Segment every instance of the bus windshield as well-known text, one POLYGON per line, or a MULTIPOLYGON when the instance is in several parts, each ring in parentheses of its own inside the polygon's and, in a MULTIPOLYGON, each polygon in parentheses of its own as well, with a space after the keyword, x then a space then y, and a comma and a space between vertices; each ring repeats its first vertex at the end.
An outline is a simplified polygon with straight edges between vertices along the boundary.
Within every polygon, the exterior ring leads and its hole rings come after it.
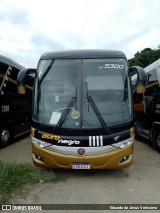
POLYGON ((128 75, 128 68, 126 59, 122 58, 96 58, 92 59, 46 59, 40 60, 37 70, 37 76, 35 84, 33 119, 43 124, 56 126, 58 125, 63 128, 103 128, 101 120, 108 127, 125 123, 132 120, 131 97, 130 81, 128 75), (96 107, 98 113, 96 113, 92 104, 96 107))

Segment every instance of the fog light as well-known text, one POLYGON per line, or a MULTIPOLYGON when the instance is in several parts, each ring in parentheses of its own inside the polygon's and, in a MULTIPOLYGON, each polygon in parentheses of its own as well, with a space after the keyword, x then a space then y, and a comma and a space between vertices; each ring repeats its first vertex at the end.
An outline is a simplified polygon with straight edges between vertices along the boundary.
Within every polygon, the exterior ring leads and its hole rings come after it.
POLYGON ((40 161, 44 163, 43 158, 40 156, 36 154, 35 153, 35 158, 40 161))
POLYGON ((122 163, 128 160, 129 158, 129 156, 126 156, 122 158, 120 162, 121 163, 122 163))

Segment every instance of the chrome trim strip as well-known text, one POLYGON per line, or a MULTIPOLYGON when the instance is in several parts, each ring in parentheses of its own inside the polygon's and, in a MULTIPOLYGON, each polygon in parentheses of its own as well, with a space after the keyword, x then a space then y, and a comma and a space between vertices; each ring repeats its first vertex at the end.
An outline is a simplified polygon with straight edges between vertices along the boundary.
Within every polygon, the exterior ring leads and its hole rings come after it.
POLYGON ((97 146, 99 146, 99 136, 96 136, 97 142, 97 146))
POLYGON ((93 146, 96 146, 95 136, 93 136, 93 146))
MULTIPOLYGON (((95 155, 102 154, 107 152, 111 152, 112 151, 117 150, 117 148, 111 146, 107 146, 105 147, 83 147, 85 150, 85 155, 81 156, 83 157, 84 156, 95 155)), ((63 154, 70 155, 74 155, 79 156, 78 152, 76 151, 80 148, 78 147, 64 147, 64 146, 62 147, 54 145, 50 147, 46 147, 45 149, 63 154)))
POLYGON ((89 146, 92 146, 92 138, 93 137, 89 136, 89 146))
POLYGON ((103 138, 101 134, 100 139, 100 146, 103 146, 103 138))

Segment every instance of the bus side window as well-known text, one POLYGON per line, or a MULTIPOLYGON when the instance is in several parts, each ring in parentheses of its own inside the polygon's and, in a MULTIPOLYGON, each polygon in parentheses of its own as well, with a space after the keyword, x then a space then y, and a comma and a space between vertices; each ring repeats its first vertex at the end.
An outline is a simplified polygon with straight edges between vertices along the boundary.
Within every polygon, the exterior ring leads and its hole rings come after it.
POLYGON ((4 63, 0 63, 0 84, 1 92, 0 90, 1 94, 4 94, 6 90, 7 80, 8 79, 4 80, 4 76, 5 77, 8 67, 8 65, 4 63))
POLYGON ((17 94, 17 81, 16 83, 17 75, 19 70, 10 66, 6 64, 2 64, 0 72, 1 86, 1 91, 3 91, 3 95, 17 94))
POLYGON ((154 109, 154 102, 155 92, 156 92, 155 88, 148 88, 145 93, 144 97, 145 105, 145 112, 148 113, 153 113, 154 109))
POLYGON ((154 100, 155 104, 155 113, 160 113, 160 87, 158 86, 157 85, 156 89, 155 102, 154 100))
POLYGON ((0 85, 1 87, 3 77, 2 76, 1 72, 0 74, 0 85))
POLYGON ((160 97, 160 87, 158 85, 156 88, 156 96, 159 97, 160 97))

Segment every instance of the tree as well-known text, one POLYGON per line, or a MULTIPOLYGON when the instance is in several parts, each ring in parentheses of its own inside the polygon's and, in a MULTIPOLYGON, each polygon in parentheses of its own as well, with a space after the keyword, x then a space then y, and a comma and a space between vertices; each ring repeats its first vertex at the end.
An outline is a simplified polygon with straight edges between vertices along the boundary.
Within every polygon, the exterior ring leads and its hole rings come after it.
POLYGON ((140 66, 144 68, 151 64, 160 58, 160 49, 158 49, 154 50, 150 48, 146 48, 144 49, 140 52, 138 51, 134 56, 134 58, 128 60, 129 66, 140 66))

